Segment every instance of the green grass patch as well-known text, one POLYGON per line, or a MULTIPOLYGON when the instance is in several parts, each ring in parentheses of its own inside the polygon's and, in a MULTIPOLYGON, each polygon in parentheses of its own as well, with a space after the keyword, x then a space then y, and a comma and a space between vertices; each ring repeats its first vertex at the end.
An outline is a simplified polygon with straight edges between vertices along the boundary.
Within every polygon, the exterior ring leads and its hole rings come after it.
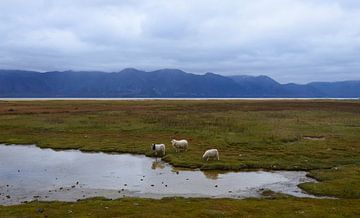
POLYGON ((301 188, 307 191, 320 196, 324 196, 328 195, 335 196, 341 198, 360 198, 360 165, 345 165, 341 166, 335 167, 325 170, 312 170, 309 175, 321 182, 317 183, 307 183, 299 184, 301 188))
POLYGON ((360 217, 360 200, 301 199, 282 197, 271 199, 249 199, 243 200, 221 199, 166 198, 161 200, 132 198, 127 198, 115 200, 107 200, 99 198, 84 200, 75 203, 57 202, 34 202, 16 206, 0 206, 0 216, 5 217, 105 217, 187 217, 360 217))

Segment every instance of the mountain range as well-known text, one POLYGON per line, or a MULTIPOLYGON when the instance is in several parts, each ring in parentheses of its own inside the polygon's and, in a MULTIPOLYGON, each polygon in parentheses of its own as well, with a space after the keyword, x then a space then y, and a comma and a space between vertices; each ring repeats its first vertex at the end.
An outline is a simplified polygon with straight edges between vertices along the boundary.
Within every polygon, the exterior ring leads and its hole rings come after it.
POLYGON ((293 84, 295 83, 281 84, 267 76, 248 76, 244 75, 230 76, 224 76, 212 73, 207 73, 203 75, 192 74, 176 69, 164 69, 148 72, 131 68, 127 68, 119 72, 110 73, 95 71, 61 71, 43 72, 16 70, 0 70, 0 97, 19 97, 23 98, 30 97, 105 97, 170 98, 212 98, 248 97, 271 98, 356 98, 360 97, 360 80, 354 81, 326 82, 314 82, 306 84, 293 84))

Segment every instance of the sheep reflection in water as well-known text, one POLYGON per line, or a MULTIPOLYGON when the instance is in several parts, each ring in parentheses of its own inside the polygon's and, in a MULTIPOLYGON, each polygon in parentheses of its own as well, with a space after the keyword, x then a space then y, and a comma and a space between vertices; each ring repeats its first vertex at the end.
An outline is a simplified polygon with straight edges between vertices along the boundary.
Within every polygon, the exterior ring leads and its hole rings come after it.
POLYGON ((164 169, 165 167, 165 166, 164 162, 156 160, 152 162, 152 164, 151 169, 155 170, 156 169, 164 169))
POLYGON ((207 170, 206 171, 202 171, 206 178, 214 180, 217 180, 219 177, 219 172, 215 171, 207 170))

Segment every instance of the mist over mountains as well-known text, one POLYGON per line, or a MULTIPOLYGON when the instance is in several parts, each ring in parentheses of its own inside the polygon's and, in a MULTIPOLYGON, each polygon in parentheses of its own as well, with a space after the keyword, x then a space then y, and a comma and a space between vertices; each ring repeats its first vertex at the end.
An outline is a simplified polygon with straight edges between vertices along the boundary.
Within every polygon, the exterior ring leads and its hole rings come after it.
POLYGON ((65 71, 61 72, 57 71, 41 73, 33 71, 13 70, 0 70, 0 97, 103 97, 133 97, 144 98, 148 97, 163 98, 178 98, 190 97, 199 98, 204 97, 209 98, 214 97, 218 98, 227 97, 245 97, 273 98, 277 97, 284 98, 288 97, 315 98, 356 98, 360 97, 360 80, 354 81, 328 82, 315 82, 303 85, 291 83, 287 84, 281 84, 269 77, 265 76, 248 76, 244 75, 234 76, 224 76, 212 73, 207 73, 203 75, 192 74, 176 69, 165 69, 147 72, 131 68, 127 68, 119 72, 109 73, 94 71, 65 71))

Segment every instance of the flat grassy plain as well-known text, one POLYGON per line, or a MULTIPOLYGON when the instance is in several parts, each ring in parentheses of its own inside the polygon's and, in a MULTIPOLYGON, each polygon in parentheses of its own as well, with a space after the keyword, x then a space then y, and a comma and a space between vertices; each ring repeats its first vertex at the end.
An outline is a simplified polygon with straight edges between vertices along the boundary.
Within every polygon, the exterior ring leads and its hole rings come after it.
POLYGON ((360 200, 334 200, 324 199, 320 200, 287 198, 261 199, 234 200, 232 199, 205 199, 167 198, 159 200, 135 198, 126 198, 115 200, 109 200, 97 198, 80 201, 75 203, 59 202, 34 202, 16 206, 0 207, 0 212, 1 216, 12 217, 77 217, 167 217, 360 217, 360 200))
MULTIPOLYGON (((333 213, 332 215, 358 215, 353 208, 360 208, 360 101, 314 100, 223 100, 195 101, 146 100, 148 101, 0 101, 0 142, 11 144, 36 144, 40 147, 47 147, 57 149, 79 149, 85 151, 95 151, 145 154, 151 156, 150 143, 166 143, 168 152, 163 159, 176 167, 200 168, 204 170, 251 170, 255 169, 280 170, 308 170, 312 176, 321 182, 301 184, 301 188, 313 194, 337 197, 341 199, 307 199, 281 198, 258 200, 167 199, 168 209, 187 211, 178 207, 189 202, 195 204, 200 201, 198 208, 205 210, 207 204, 217 205, 222 202, 230 208, 235 207, 247 211, 249 216, 253 213, 269 210, 271 216, 274 204, 288 212, 294 212, 296 206, 307 205, 316 208, 324 208, 311 215, 327 214, 332 210, 328 208, 343 208, 344 214, 333 213), (173 138, 186 138, 191 143, 188 152, 176 153, 169 142, 173 138), (220 161, 206 162, 200 158, 207 148, 218 148, 220 155, 220 161), (254 211, 243 209, 252 205, 254 211), (351 202, 351 207, 345 206, 351 202)), ((16 208, 31 208, 38 204, 43 206, 65 208, 72 206, 77 208, 88 207, 96 202, 120 206, 126 201, 131 209, 136 210, 135 202, 142 202, 144 207, 153 205, 149 199, 133 199, 110 201, 96 199, 75 203, 34 203, 11 207, 0 207, 0 214, 13 211, 18 215, 16 208)), ((230 212, 224 215, 241 215, 241 212, 235 213, 230 212)), ((153 204, 160 204, 162 200, 153 202, 153 204)), ((306 213, 297 215, 306 217, 306 213)), ((212 214, 217 217, 222 214, 212 214)))

